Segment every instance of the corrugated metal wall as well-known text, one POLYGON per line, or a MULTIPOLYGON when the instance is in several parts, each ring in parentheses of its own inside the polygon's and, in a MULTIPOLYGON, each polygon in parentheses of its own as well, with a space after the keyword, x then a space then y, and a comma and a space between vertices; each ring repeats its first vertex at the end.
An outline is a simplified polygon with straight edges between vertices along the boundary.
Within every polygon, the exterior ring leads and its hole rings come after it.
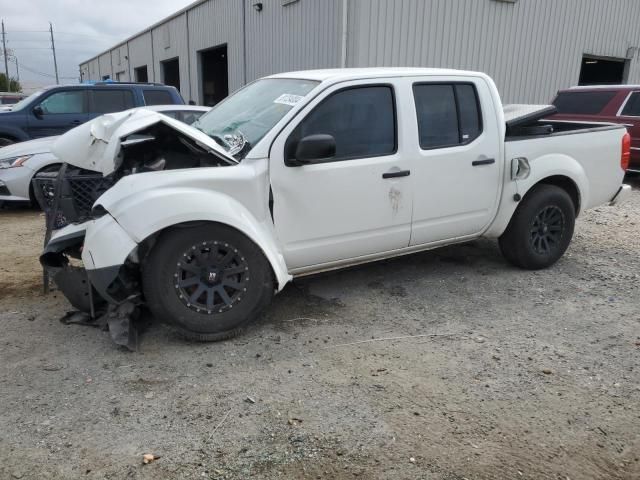
POLYGON ((226 44, 227 48, 229 92, 231 92, 241 87, 244 83, 244 74, 243 15, 242 7, 238 0, 212 0, 197 6, 188 12, 191 94, 189 98, 201 104, 200 59, 200 51, 226 44))
POLYGON ((247 60, 247 82, 266 75, 285 71, 335 67, 339 66, 341 43, 341 22, 342 0, 302 0, 284 5, 282 0, 263 0, 263 9, 260 13, 253 8, 254 0, 244 0, 246 13, 247 60))
POLYGON ((111 77, 113 73, 112 70, 111 60, 111 56, 110 52, 107 52, 98 57, 99 80, 100 79, 107 75, 111 77))
MULTIPOLYGON (((626 58, 629 47, 640 46, 640 0, 519 0, 513 3, 490 0, 349 0, 348 66, 416 66, 458 68, 484 71, 495 79, 505 102, 548 102, 558 89, 577 84, 583 53, 626 58)), ((640 66, 637 53, 630 66, 629 81, 640 83, 640 66)))
POLYGON ((149 81, 155 81, 153 60, 152 53, 151 32, 147 32, 128 41, 129 59, 131 70, 131 80, 135 80, 135 68, 147 66, 148 77, 149 81))
POLYGON ((129 72, 129 61, 128 56, 127 45, 126 43, 111 51, 111 63, 113 71, 112 78, 113 80, 126 81, 130 81, 129 72))
MULTIPOLYGON (((505 102, 547 103, 558 89, 577 84, 583 54, 621 58, 626 58, 632 47, 640 47, 640 0, 518 0, 514 3, 494 0, 348 0, 347 66, 414 66, 459 68, 484 71, 495 79, 505 102)), ((255 0, 208 0, 130 40, 129 49, 132 77, 134 66, 148 65, 149 81, 162 82, 160 61, 180 57, 181 89, 184 99, 200 101, 199 51, 226 43, 228 48, 229 88, 232 92, 248 81, 273 73, 299 69, 337 67, 341 64, 343 0, 299 0, 288 3, 282 0, 262 0, 263 9, 259 12, 254 9, 255 0)), ((98 80, 106 74, 114 78, 123 65, 116 65, 117 53, 116 49, 80 66, 90 79, 98 80)), ((628 83, 640 83, 640 54, 636 50, 629 64, 628 83)))
POLYGON ((186 15, 184 14, 172 19, 152 30, 154 60, 155 82, 164 82, 162 66, 162 62, 171 59, 178 58, 180 66, 180 90, 183 96, 187 100, 191 98, 191 92, 189 82, 187 35, 187 26, 186 15))

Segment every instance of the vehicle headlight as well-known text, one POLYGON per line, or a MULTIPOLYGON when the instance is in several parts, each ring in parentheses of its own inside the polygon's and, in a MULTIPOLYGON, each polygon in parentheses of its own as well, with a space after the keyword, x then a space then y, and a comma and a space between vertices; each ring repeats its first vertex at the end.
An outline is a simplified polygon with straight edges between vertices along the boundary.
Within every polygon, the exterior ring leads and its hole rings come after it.
POLYGON ((16 157, 5 159, 0 159, 0 169, 14 168, 24 166, 22 165, 34 155, 25 155, 23 156, 16 157))

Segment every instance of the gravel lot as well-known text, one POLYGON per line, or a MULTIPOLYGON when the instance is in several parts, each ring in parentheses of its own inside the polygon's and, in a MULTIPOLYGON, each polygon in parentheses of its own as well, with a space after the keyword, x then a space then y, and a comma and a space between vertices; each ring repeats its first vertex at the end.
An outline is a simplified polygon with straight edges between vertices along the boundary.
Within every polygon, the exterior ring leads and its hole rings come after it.
POLYGON ((0 210, 0 479, 261 478, 474 479, 639 479, 640 470, 640 180, 630 179, 636 189, 631 201, 622 207, 602 207, 581 216, 570 251, 553 269, 537 272, 520 271, 506 264, 493 241, 480 241, 297 281, 277 297, 262 320, 237 339, 217 344, 189 344, 161 325, 152 325, 145 333, 138 353, 117 350, 107 333, 88 327, 63 325, 57 320, 70 308, 55 291, 45 298, 39 291, 40 272, 36 258, 42 246, 42 216, 30 210, 0 210), (161 457, 147 466, 141 463, 145 452, 161 457))

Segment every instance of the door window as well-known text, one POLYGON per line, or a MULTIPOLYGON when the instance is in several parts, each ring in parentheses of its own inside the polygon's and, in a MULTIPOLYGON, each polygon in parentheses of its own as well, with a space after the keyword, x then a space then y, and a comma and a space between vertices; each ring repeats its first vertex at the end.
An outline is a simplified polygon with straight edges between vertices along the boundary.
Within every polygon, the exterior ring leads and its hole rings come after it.
POLYGON ((81 90, 74 91, 63 91, 54 93, 41 102, 40 105, 44 114, 77 114, 84 113, 85 110, 84 105, 85 91, 81 90))
POLYGON ((170 93, 164 90, 144 90, 143 93, 146 105, 168 105, 176 103, 172 99, 170 93))
POLYGON ((633 92, 627 101, 621 113, 622 116, 629 116, 640 117, 640 92, 633 92))
POLYGON ((103 114, 123 111, 135 107, 133 93, 129 90, 119 89, 117 90, 96 90, 92 91, 92 113, 103 114))
POLYGON ((417 114, 420 146, 424 150, 436 148, 441 148, 467 144, 476 139, 482 132, 481 112, 475 87, 471 84, 416 84, 413 88, 417 114))
POLYGON ((300 124, 294 131, 287 142, 287 156, 291 157, 291 148, 301 139, 309 135, 326 134, 333 136, 336 143, 336 155, 330 160, 333 161, 389 155, 395 153, 397 149, 395 104, 393 91, 390 86, 370 86, 350 88, 336 92, 319 104, 300 124))

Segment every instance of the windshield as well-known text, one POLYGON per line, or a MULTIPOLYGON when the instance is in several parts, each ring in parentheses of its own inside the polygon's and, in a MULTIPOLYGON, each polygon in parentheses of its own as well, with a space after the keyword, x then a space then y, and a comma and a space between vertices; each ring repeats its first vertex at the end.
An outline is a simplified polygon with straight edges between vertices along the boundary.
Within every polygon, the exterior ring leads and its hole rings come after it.
POLYGON ((222 103, 200 118, 193 126, 199 129, 211 137, 238 160, 243 159, 251 149, 258 142, 299 102, 320 83, 315 81, 294 79, 264 79, 255 82, 234 94, 222 103))
POLYGON ((35 92, 29 96, 23 99, 11 107, 12 111, 16 111, 21 109, 30 102, 37 97, 43 94, 45 90, 40 90, 35 92))

